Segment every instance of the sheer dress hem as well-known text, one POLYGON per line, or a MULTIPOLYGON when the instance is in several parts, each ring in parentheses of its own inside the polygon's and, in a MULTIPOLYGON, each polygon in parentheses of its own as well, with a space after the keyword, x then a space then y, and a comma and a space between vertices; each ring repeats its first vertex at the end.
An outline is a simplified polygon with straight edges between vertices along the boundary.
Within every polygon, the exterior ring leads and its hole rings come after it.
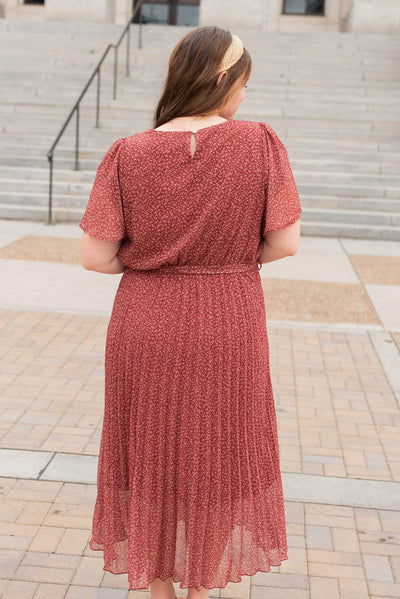
MULTIPOLYGON (((183 586, 181 582, 173 573, 150 577, 149 578, 147 586, 131 586, 131 581, 129 581, 129 590, 141 590, 148 589, 151 582, 157 579, 159 579, 164 582, 171 577, 174 583, 180 583, 179 588, 182 589, 194 588, 199 592, 201 587, 205 588, 209 590, 216 588, 221 589, 226 587, 230 583, 236 583, 241 582, 244 576, 254 576, 257 572, 268 573, 271 571, 271 567, 279 567, 284 561, 288 560, 288 556, 287 552, 280 550, 282 554, 275 564, 272 560, 268 569, 257 568, 249 572, 244 572, 237 577, 232 577, 225 580, 223 586, 216 587, 214 586, 207 586, 207 584, 202 583, 198 586, 194 583, 188 583, 183 586)), ((103 570, 114 575, 128 574, 127 568, 122 568, 118 571, 114 570, 110 567, 104 566, 103 570)), ((103 551, 103 544, 91 539, 88 543, 92 551, 103 551)))

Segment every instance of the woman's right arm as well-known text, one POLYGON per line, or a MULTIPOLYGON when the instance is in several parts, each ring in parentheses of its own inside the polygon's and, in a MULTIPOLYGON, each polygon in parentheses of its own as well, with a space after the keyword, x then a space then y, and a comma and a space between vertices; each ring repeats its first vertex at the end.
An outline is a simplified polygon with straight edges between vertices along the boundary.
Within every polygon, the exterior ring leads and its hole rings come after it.
POLYGON ((264 238, 264 246, 262 252, 259 257, 258 262, 262 264, 278 260, 287 256, 295 255, 298 251, 300 238, 300 219, 291 225, 280 230, 269 232, 264 238))

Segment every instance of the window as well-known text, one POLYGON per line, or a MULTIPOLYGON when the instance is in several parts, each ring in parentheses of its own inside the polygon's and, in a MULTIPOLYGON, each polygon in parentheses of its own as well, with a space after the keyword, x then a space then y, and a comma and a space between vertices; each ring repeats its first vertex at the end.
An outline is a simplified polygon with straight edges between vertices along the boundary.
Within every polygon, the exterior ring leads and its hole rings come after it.
POLYGON ((299 14, 303 15, 305 14, 324 15, 324 0, 284 0, 283 10, 283 14, 299 14))
POLYGON ((199 23, 199 0, 153 0, 150 2, 143 2, 141 12, 144 23, 150 23, 165 24, 183 26, 189 26, 196 27, 199 23))

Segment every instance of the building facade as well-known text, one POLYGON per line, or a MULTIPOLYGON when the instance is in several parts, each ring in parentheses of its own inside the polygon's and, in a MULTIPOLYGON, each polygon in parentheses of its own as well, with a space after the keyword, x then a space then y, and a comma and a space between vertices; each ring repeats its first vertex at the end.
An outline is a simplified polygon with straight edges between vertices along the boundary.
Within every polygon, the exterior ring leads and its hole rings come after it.
MULTIPOLYGON (((392 33, 400 31, 400 0, 210 0, 156 0, 144 2, 142 9, 143 21, 152 23, 189 26, 210 25, 219 25, 230 29, 239 28, 255 28, 270 31, 290 31, 294 32, 321 31, 339 31, 381 33, 392 33)), ((135 0, 43 0, 0 0, 0 18, 15 18, 61 20, 80 20, 115 23, 126 23, 129 19, 135 0)))

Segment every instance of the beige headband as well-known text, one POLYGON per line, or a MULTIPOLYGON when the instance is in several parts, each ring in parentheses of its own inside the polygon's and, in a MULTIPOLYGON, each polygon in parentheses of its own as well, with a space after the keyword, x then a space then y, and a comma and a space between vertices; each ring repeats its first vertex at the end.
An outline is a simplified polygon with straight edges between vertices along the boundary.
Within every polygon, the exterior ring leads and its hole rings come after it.
POLYGON ((216 74, 228 69, 234 65, 241 57, 243 53, 243 44, 238 36, 232 33, 232 41, 225 53, 216 74))

